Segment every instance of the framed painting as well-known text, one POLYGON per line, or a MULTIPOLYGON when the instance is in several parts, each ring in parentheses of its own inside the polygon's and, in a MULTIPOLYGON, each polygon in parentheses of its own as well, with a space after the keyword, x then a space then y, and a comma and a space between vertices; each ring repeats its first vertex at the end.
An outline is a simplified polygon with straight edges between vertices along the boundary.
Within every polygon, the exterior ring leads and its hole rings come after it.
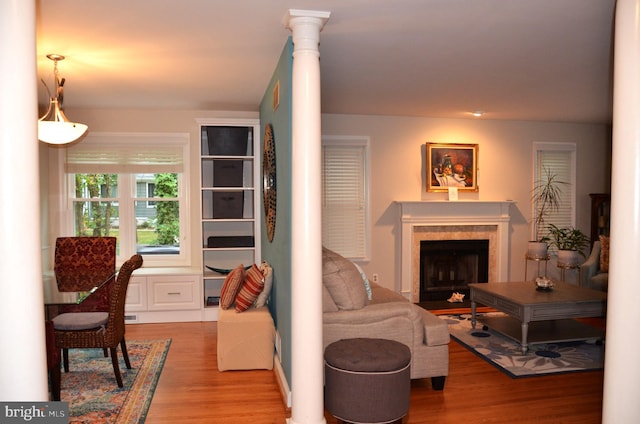
POLYGON ((432 143, 426 143, 426 183, 428 192, 448 191, 450 187, 455 187, 459 190, 472 191, 478 191, 477 178, 478 148, 478 144, 432 143))

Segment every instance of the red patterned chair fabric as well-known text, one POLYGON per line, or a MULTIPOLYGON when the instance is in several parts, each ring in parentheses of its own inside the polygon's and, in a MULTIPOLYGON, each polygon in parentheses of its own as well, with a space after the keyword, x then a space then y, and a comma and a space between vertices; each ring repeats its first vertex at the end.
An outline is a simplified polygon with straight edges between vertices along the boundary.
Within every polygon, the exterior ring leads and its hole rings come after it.
MULTIPOLYGON (((116 269, 116 237, 61 237, 56 239, 54 269, 59 291, 82 291, 91 289, 114 274, 116 269)), ((100 288, 80 305, 65 305, 60 307, 59 312, 93 312, 98 311, 105 312, 109 311, 109 296, 115 277, 112 277, 110 281, 100 288)))

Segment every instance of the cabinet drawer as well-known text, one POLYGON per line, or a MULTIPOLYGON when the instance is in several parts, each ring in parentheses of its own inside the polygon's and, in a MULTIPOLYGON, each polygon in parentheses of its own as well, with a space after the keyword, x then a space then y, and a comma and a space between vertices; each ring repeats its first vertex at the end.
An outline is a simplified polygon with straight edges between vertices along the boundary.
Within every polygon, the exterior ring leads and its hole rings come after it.
POLYGON ((192 276, 171 276, 169 277, 149 277, 147 281, 148 285, 148 310, 177 310, 200 309, 200 301, 199 278, 192 276))

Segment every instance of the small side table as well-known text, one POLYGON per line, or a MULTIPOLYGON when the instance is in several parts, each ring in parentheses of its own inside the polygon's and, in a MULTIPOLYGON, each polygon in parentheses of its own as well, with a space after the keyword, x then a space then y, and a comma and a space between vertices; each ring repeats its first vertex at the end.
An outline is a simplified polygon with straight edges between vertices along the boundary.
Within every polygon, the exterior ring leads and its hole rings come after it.
POLYGON ((557 262, 557 266, 560 270, 560 277, 561 281, 566 282, 565 277, 566 270, 570 270, 575 269, 577 270, 576 277, 576 285, 580 287, 582 281, 581 276, 581 264, 573 264, 575 263, 568 264, 560 262, 557 262))
POLYGON ((541 257, 529 255, 529 253, 525 254, 525 266, 524 281, 527 281, 527 273, 528 263, 529 261, 533 261, 537 262, 537 276, 540 276, 540 266, 541 262, 544 262, 544 275, 546 276, 547 272, 547 268, 548 262, 550 259, 550 255, 546 254, 548 255, 541 257))

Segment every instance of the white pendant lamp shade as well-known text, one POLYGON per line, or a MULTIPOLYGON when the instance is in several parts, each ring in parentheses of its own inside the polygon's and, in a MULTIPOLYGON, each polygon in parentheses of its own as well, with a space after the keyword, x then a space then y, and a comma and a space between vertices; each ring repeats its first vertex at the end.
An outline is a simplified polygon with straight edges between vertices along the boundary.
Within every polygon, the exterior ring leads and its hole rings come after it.
POLYGON ((64 79, 60 79, 58 75, 57 62, 65 57, 60 55, 51 54, 46 56, 54 62, 55 88, 55 97, 50 97, 49 107, 46 114, 38 120, 38 139, 49 144, 65 144, 70 143, 78 139, 84 135, 88 128, 85 124, 71 122, 65 115, 61 107, 64 79))
POLYGON ((38 121, 38 136, 39 140, 50 144, 65 144, 73 142, 82 136, 87 131, 88 126, 84 124, 71 122, 67 119, 60 107, 57 98, 51 98, 48 113, 38 121))

